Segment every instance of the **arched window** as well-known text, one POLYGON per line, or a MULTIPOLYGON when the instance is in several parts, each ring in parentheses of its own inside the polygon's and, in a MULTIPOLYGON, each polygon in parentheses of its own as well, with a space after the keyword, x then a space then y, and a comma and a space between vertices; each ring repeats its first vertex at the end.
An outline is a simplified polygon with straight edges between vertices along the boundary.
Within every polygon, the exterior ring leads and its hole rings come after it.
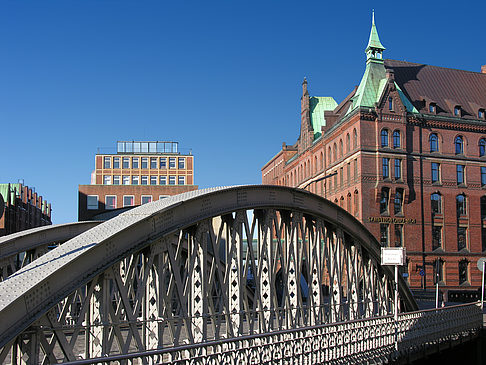
POLYGON ((354 215, 358 215, 359 207, 359 195, 357 190, 355 190, 354 195, 354 215))
POLYGON ((485 155, 486 151, 486 140, 483 138, 482 137, 479 141, 479 155, 480 157, 485 155))
POLYGON ((388 130, 384 129, 381 132, 381 147, 388 147, 389 143, 388 140, 389 135, 388 130))
POLYGON ((432 133, 431 135, 430 133, 429 140, 430 148, 430 152, 438 152, 439 150, 438 137, 436 133, 432 133))
POLYGON ((343 154, 343 142, 341 139, 339 142, 339 157, 342 158, 343 154))
POLYGON ((314 167, 313 165, 314 169, 313 168, 314 172, 315 174, 317 171, 318 166, 318 162, 316 161, 318 161, 318 157, 316 155, 314 158, 314 167))
POLYGON ((431 194, 431 211, 433 215, 438 214, 442 214, 442 199, 440 193, 435 193, 431 194))
POLYGON ((464 194, 460 194, 456 196, 456 210, 458 218, 460 216, 466 215, 466 197, 464 194))
POLYGON ((350 137, 349 132, 346 136, 346 152, 349 153, 350 151, 350 137))
POLYGON ((320 169, 322 170, 324 168, 324 164, 323 153, 321 150, 320 157, 320 169))
POLYGON ((351 193, 348 193, 347 198, 347 208, 346 208, 349 213, 351 213, 351 193))
POLYGON ((332 160, 332 155, 331 146, 329 146, 328 151, 328 165, 330 165, 332 160))
POLYGON ((403 212, 403 189, 397 189, 395 194, 394 203, 394 215, 399 214, 403 212))
POLYGON ((454 143, 455 145, 455 154, 463 154, 464 150, 463 147, 463 139, 461 136, 457 136, 455 139, 454 143))
POLYGON ((399 148, 401 147, 401 143, 400 132, 399 130, 395 130, 393 133, 393 148, 399 148))
POLYGON ((462 284, 468 282, 468 262, 466 259, 462 259, 464 260, 459 261, 458 265, 459 267, 459 284, 462 284))
POLYGON ((356 129, 353 129, 353 148, 357 148, 357 133, 356 129))
POLYGON ((333 148, 333 161, 336 161, 337 159, 337 147, 336 143, 334 143, 333 148))

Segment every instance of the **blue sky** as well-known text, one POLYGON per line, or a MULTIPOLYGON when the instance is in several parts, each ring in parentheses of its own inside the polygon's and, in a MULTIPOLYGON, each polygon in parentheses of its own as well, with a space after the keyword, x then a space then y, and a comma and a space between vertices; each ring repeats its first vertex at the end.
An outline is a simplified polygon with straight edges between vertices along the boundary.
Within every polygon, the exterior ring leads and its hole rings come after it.
POLYGON ((0 1, 0 123, 3 155, 0 171, 0 182, 16 182, 21 179, 52 203, 54 224, 77 220, 77 184, 89 184, 97 148, 114 148, 117 140, 174 140, 183 151, 192 150, 195 157, 195 182, 201 187, 261 183, 261 167, 281 148, 282 142, 293 144, 299 134, 301 82, 307 76, 311 96, 333 96, 339 103, 359 82, 365 67, 365 50, 368 39, 373 8, 380 38, 386 49, 385 58, 477 71, 486 63, 484 19, 485 1, 455 3, 448 6, 446 2, 405 2, 379 1, 354 4, 350 2, 246 1, 172 1, 45 0, 41 1, 0 1))

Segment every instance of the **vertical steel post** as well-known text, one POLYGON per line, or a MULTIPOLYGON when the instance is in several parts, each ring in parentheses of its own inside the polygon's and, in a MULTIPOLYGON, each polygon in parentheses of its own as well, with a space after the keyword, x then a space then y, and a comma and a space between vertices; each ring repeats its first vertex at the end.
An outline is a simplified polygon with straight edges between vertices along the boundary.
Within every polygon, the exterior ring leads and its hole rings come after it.
POLYGON ((437 258, 436 265, 436 272, 435 276, 436 284, 436 309, 438 309, 439 305, 439 258, 437 258))
POLYGON ((398 351, 398 292, 399 294, 398 287, 398 265, 394 265, 395 269, 395 306, 394 311, 395 311, 394 315, 395 327, 395 350, 398 351))
POLYGON ((482 264, 483 264, 482 277, 482 284, 481 301, 481 310, 483 310, 484 300, 484 286, 485 278, 484 280, 485 273, 485 269, 486 261, 483 261, 482 264))

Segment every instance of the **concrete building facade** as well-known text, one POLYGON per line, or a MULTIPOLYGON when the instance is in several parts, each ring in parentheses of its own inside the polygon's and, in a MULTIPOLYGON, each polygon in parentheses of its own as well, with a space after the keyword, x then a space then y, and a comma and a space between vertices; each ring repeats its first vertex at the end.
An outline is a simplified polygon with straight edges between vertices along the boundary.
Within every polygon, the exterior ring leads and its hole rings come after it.
POLYGON ((181 193, 198 189, 194 182, 194 157, 191 153, 183 154, 178 151, 178 142, 146 141, 118 141, 116 154, 108 154, 98 153, 95 157, 95 170, 91 174, 91 185, 79 185, 78 220, 89 220, 107 211, 111 211, 122 208, 128 208, 181 193))
POLYGON ((282 149, 261 169, 263 183, 300 187, 322 196, 341 206, 365 224, 383 246, 405 246, 409 263, 402 271, 412 288, 431 288, 437 279, 443 293, 449 294, 449 299, 469 293, 476 293, 481 284, 481 274, 476 265, 478 259, 486 254, 486 66, 481 68, 482 72, 473 72, 393 60, 383 60, 384 47, 380 42, 374 19, 366 51, 366 68, 360 84, 339 104, 332 98, 309 96, 307 79, 303 83, 300 136, 294 146, 283 144, 282 149))

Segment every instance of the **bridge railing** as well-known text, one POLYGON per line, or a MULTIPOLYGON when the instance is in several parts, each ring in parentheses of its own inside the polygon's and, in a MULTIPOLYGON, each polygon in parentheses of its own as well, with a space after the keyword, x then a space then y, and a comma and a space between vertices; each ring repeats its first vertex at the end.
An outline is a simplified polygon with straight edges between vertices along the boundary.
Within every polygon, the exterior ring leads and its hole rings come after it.
POLYGON ((400 314, 397 324, 392 315, 295 329, 281 330, 262 334, 246 335, 194 344, 130 354, 110 356, 101 358, 75 361, 66 364, 87 364, 138 363, 142 364, 163 363, 179 364, 202 363, 231 363, 270 364, 280 361, 290 360, 300 363, 321 363, 335 360, 344 363, 381 359, 384 360, 411 354, 441 343, 465 339, 474 334, 478 334, 482 326, 482 312, 477 303, 400 314), (395 349, 395 341, 398 341, 398 353, 395 349))

